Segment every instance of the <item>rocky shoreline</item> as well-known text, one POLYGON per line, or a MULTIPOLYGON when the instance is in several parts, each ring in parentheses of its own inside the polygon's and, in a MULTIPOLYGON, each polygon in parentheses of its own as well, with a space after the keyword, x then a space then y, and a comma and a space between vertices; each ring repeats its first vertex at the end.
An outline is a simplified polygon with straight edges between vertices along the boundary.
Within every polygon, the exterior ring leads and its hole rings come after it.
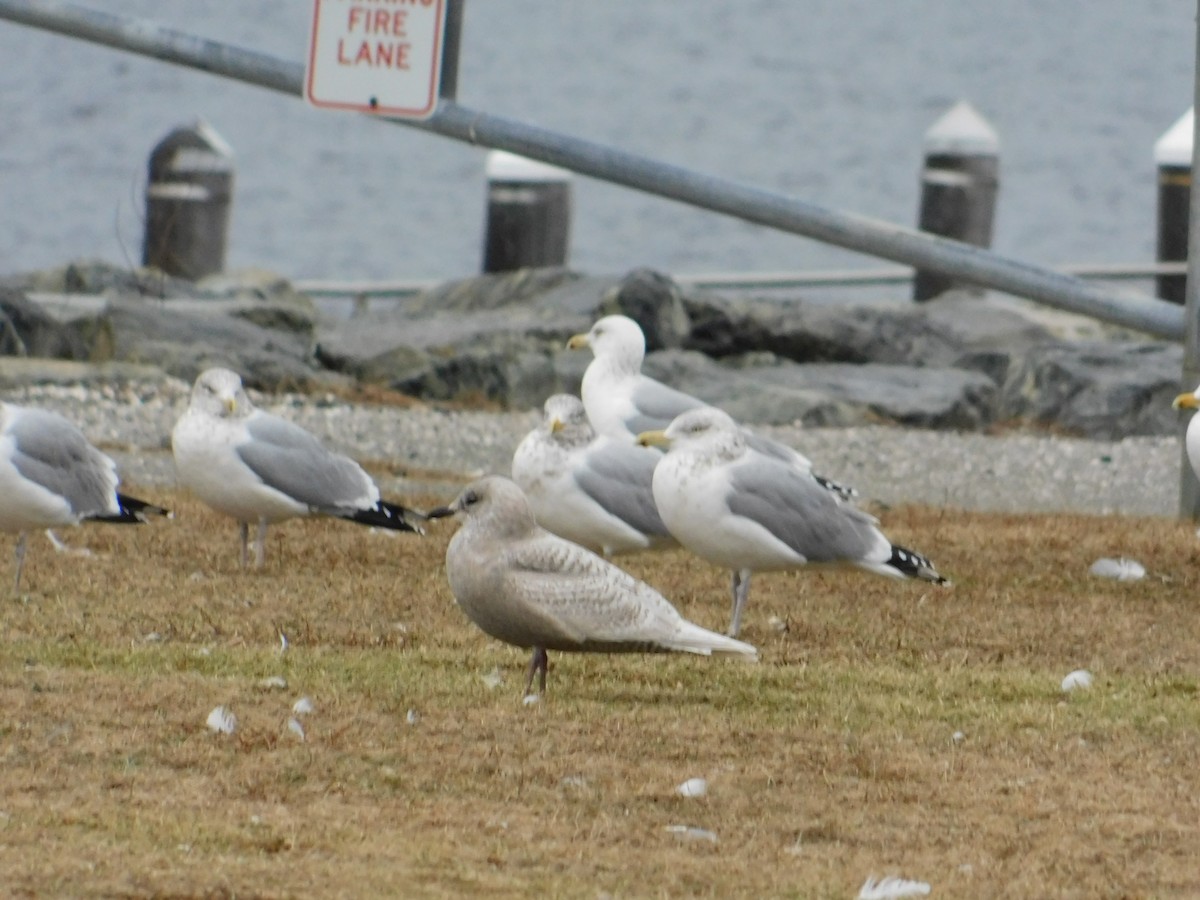
POLYGON ((515 444, 536 422, 541 401, 553 391, 575 391, 590 354, 565 350, 565 340, 606 312, 623 311, 643 324, 650 348, 647 371, 799 446, 830 476, 857 485, 865 496, 886 504, 917 502, 978 509, 1174 515, 1178 502, 1179 418, 1171 408, 1182 365, 1182 348, 994 297, 955 292, 925 304, 826 304, 685 290, 662 274, 641 270, 611 279, 546 269, 464 279, 350 317, 331 315, 280 277, 265 272, 210 278, 196 284, 98 264, 76 264, 0 281, 0 397, 58 408, 117 457, 128 480, 146 484, 173 483, 167 439, 194 375, 212 363, 241 371, 265 404, 387 472, 381 481, 398 494, 424 487, 441 493, 480 471, 506 471, 515 444), (353 402, 373 391, 388 404, 353 402))
POLYGON ((250 386, 271 392, 371 385, 420 400, 519 410, 535 408, 552 392, 575 391, 589 355, 564 349, 565 339, 607 312, 623 312, 641 322, 648 338, 647 372, 717 404, 744 422, 834 427, 875 424, 954 430, 1028 427, 1093 438, 1176 434, 1179 422, 1169 403, 1179 387, 1183 348, 996 296, 954 291, 928 303, 816 303, 801 297, 758 297, 683 288, 661 273, 640 269, 618 278, 584 275, 561 269, 526 270, 445 283, 377 309, 364 304, 350 317, 329 314, 278 275, 262 272, 215 276, 193 284, 146 270, 129 271, 97 263, 75 263, 59 269, 0 280, 0 355, 148 366, 187 382, 216 362, 240 371, 250 386))

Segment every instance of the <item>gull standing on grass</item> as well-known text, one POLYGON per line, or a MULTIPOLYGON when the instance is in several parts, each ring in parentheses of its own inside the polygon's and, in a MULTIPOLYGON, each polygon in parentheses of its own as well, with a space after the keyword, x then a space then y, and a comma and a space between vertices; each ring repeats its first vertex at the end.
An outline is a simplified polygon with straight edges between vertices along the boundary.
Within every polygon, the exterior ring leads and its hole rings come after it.
POLYGON ((726 413, 708 406, 679 415, 666 430, 641 433, 639 443, 668 447, 667 454, 654 471, 653 492, 658 508, 672 534, 688 550, 709 561, 732 570, 733 607, 729 634, 738 635, 753 571, 786 570, 817 563, 851 565, 888 577, 921 579, 938 584, 949 584, 925 557, 894 544, 877 528, 877 520, 818 484, 813 478, 749 446, 744 432, 726 413))
POLYGON ((652 472, 663 455, 656 450, 597 434, 590 425, 580 399, 568 394, 555 394, 545 401, 543 422, 519 443, 512 461, 512 478, 524 492, 539 525, 557 535, 606 556, 676 545, 657 511, 652 491, 652 472))
POLYGON ((30 529, 80 524, 81 520, 128 524, 145 522, 148 516, 169 516, 167 510, 117 492, 119 482, 114 461, 91 444, 76 426, 56 413, 0 402, 0 531, 18 532, 13 592, 18 594, 30 529))
POLYGON ((212 368, 200 374, 193 387, 189 405, 172 432, 172 447, 179 482, 210 507, 237 520, 240 529, 242 566, 247 565, 249 525, 256 523, 255 566, 262 567, 267 525, 295 517, 326 515, 386 529, 423 533, 416 521, 424 517, 418 512, 381 500, 378 487, 356 461, 326 449, 311 433, 286 420, 253 407, 238 374, 226 368, 212 368))
POLYGON ((689 652, 703 655, 724 654, 757 660, 757 651, 750 645, 707 630, 685 620, 661 594, 589 550, 549 533, 536 524, 532 510, 519 487, 508 479, 494 475, 469 484, 451 505, 429 511, 430 519, 458 514, 466 520, 448 544, 446 568, 451 591, 462 610, 482 631, 504 642, 533 651, 524 688, 528 696, 535 674, 544 693, 549 650, 573 652, 689 652))
MULTIPOLYGON (((568 349, 591 348, 594 358, 585 371, 581 385, 582 402, 592 426, 598 433, 631 441, 644 431, 665 429, 678 415, 693 409, 711 407, 700 399, 670 387, 640 372, 645 356, 645 336, 637 321, 622 315, 609 315, 598 320, 587 333, 573 335, 567 343, 568 349)), ((792 447, 744 429, 746 441, 758 452, 773 457, 806 473, 812 473, 812 462, 792 447)), ((856 490, 814 474, 818 484, 847 499, 855 495, 856 490)))

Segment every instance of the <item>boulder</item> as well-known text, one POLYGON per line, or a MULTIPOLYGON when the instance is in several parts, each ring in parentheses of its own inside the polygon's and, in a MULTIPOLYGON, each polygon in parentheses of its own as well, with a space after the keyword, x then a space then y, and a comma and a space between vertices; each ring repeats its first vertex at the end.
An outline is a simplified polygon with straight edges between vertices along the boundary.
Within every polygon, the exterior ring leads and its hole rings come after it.
POLYGON ((617 286, 606 292, 594 314, 594 318, 612 314, 624 315, 638 322, 645 334, 647 351, 682 347, 689 336, 691 328, 689 318, 683 302, 683 291, 670 277, 649 269, 637 269, 626 275, 617 286))
POLYGON ((98 295, 31 292, 17 287, 0 288, 0 353, 7 355, 99 362, 114 358, 114 339, 106 299, 98 295))
POLYGON ((1113 439, 1132 435, 1173 434, 1178 432, 1178 417, 1170 404, 1178 392, 1184 354, 1180 345, 1149 341, 1060 343, 1033 349, 1007 379, 1002 387, 997 417, 1104 439, 1113 439))
POLYGON ((912 367, 875 364, 797 364, 766 353, 715 361, 693 351, 664 351, 647 356, 645 371, 660 380, 722 408, 741 421, 783 425, 797 421, 807 425, 842 426, 872 423, 891 423, 931 428, 976 428, 990 421, 997 389, 990 379, 979 373, 944 367, 912 367))

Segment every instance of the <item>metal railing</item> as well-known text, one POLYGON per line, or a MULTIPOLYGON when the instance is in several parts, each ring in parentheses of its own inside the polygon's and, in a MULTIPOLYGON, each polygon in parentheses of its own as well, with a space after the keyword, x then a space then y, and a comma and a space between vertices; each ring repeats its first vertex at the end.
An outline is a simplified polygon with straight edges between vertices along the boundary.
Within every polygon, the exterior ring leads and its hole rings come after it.
MULTIPOLYGON (((825 208, 718 177, 661 162, 616 148, 461 106, 444 91, 435 114, 426 120, 383 119, 388 122, 431 132, 472 144, 506 150, 585 175, 873 256, 944 275, 959 281, 1035 300, 1056 308, 1086 315, 1173 340, 1184 339, 1184 309, 1149 296, 1123 293, 1092 285, 1079 278, 1028 264, 983 249, 880 220, 825 208)), ((165 28, 154 23, 92 10, 57 0, 0 0, 0 18, 204 71, 298 97, 302 96, 304 65, 165 28)), ((443 84, 456 81, 457 47, 448 46, 443 84)))

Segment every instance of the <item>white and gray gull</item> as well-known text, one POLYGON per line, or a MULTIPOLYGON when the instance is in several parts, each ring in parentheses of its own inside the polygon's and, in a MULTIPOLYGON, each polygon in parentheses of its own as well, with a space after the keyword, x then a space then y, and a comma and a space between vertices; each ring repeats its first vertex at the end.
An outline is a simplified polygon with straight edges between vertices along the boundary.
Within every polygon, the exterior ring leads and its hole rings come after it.
POLYGON ((242 566, 247 565, 249 525, 256 523, 255 564, 262 566, 267 525, 295 517, 325 515, 386 529, 422 533, 419 512, 382 500, 377 485, 356 461, 325 448, 318 439, 298 425, 256 408, 246 394, 240 375, 226 368, 204 370, 193 386, 189 406, 177 422, 172 433, 172 445, 178 481, 205 504, 239 522, 242 566))
POLYGON ((707 630, 688 621, 658 592, 589 550, 551 534, 536 524, 531 508, 519 487, 507 478, 492 475, 469 484, 449 506, 429 510, 429 518, 458 515, 465 520, 451 540, 446 553, 446 570, 451 590, 460 609, 485 633, 504 642, 533 650, 524 690, 528 693, 537 674, 541 691, 545 690, 549 650, 573 652, 687 652, 704 655, 721 654, 756 660, 758 652, 750 645, 707 630))
POLYGON ((916 578, 939 584, 948 584, 926 557, 892 543, 879 529, 877 520, 787 464, 750 446, 742 429, 725 412, 710 407, 691 410, 677 417, 666 430, 641 433, 639 443, 669 448, 653 474, 653 492, 659 510, 670 531, 686 549, 703 558, 733 571, 733 606, 729 634, 738 635, 753 572, 792 569, 811 564, 842 564, 897 578, 916 578))
POLYGON ((579 398, 568 394, 554 394, 545 401, 543 422, 523 439, 513 455, 512 478, 525 493, 539 526, 605 556, 675 546, 653 500, 652 483, 654 468, 663 455, 658 451, 594 432, 579 398))
POLYGON ((13 593, 18 593, 30 529, 43 529, 89 521, 128 524, 145 522, 148 516, 170 515, 166 510, 116 491, 119 482, 114 461, 91 444, 77 427, 57 413, 0 402, 0 531, 18 532, 13 593))
MULTIPOLYGON (((633 442, 644 431, 665 429, 677 416, 688 410, 711 406, 700 399, 659 382, 641 371, 645 355, 645 336, 637 322, 625 315, 608 315, 596 321, 588 332, 571 336, 567 345, 568 349, 590 348, 595 356, 582 377, 581 396, 588 418, 598 433, 633 442)), ((855 495, 855 490, 813 473, 811 461, 802 453, 782 443, 744 429, 746 442, 759 452, 776 458, 812 476, 821 486, 847 499, 855 495)))

